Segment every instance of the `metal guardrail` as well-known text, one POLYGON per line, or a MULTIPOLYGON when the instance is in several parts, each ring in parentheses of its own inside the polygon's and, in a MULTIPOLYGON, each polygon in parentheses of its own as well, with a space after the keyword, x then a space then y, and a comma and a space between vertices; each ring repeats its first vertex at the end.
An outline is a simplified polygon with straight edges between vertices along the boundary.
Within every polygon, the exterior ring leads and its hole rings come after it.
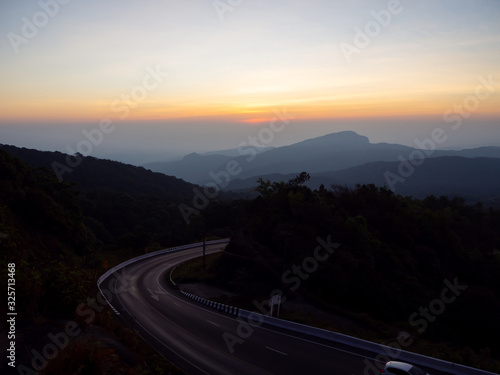
POLYGON ((457 364, 450 362, 395 348, 339 333, 294 322, 265 315, 252 311, 246 310, 212 301, 198 296, 194 294, 181 291, 182 294, 199 303, 207 306, 247 320, 258 321, 268 325, 286 329, 295 332, 301 333, 364 350, 377 354, 385 354, 397 352, 397 358, 392 358, 395 360, 406 362, 434 369, 438 371, 444 371, 456 375, 498 375, 493 373, 478 369, 457 364))
MULTIPOLYGON (((238 315, 239 317, 247 319, 257 316, 266 324, 317 337, 365 350, 378 354, 396 352, 395 348, 335 332, 313 327, 298 323, 277 318, 266 316, 256 312, 240 309, 238 315)), ((404 361, 441 371, 449 372, 455 375, 498 375, 493 373, 426 356, 402 350, 397 350, 398 354, 397 361, 404 361)))
MULTIPOLYGON (((322 329, 282 319, 271 317, 255 312, 242 309, 235 307, 214 302, 189 293, 181 291, 181 293, 197 302, 208 306, 245 319, 259 317, 259 321, 269 325, 320 338, 339 343, 378 354, 394 352, 395 348, 335 332, 322 329)), ((434 358, 402 350, 397 350, 398 354, 397 360, 404 361, 441 371, 449 372, 455 375, 499 375, 493 373, 434 358)), ((175 247, 174 247, 135 257, 112 268, 105 273, 98 279, 97 283, 99 290, 106 301, 117 314, 120 314, 109 302, 100 287, 101 283, 112 274, 128 265, 147 258, 177 251, 185 250, 196 247, 202 246, 203 242, 175 247)), ((229 243, 229 239, 207 241, 206 245, 229 243)))
POLYGON ((193 300, 207 306, 227 313, 231 315, 239 316, 239 312, 240 310, 239 308, 209 300, 195 295, 190 293, 185 292, 181 290, 180 293, 193 300))

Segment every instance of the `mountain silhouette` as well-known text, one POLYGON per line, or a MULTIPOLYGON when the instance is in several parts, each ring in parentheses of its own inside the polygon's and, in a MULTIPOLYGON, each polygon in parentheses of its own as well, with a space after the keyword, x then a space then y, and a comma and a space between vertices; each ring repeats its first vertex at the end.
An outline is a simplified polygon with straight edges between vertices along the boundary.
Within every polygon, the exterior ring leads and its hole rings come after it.
MULTIPOLYGON (((251 178, 275 173, 286 174, 295 174, 306 171, 312 174, 323 172, 337 171, 373 162, 394 162, 402 158, 407 159, 417 149, 408 146, 386 143, 370 143, 368 138, 351 131, 344 131, 302 141, 288 146, 277 147, 258 154, 252 146, 240 147, 240 156, 231 156, 213 153, 209 155, 191 154, 179 161, 152 163, 143 166, 154 171, 176 176, 192 183, 203 184, 211 181, 211 176, 227 169, 228 162, 237 162, 239 168, 237 175, 232 175, 232 180, 251 178)), ((500 147, 481 147, 481 148, 462 150, 437 150, 421 154, 429 157, 452 156, 475 157, 495 157, 500 158, 500 147)))

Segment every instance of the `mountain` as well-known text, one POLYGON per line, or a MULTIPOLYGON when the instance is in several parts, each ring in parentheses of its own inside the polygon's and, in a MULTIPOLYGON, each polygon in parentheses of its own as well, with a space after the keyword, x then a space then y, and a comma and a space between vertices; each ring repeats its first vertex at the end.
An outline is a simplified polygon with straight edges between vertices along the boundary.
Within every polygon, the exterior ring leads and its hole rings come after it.
POLYGON ((412 149, 406 146, 386 144, 371 144, 367 138, 349 130, 303 141, 292 145, 274 148, 259 154, 255 147, 249 145, 238 148, 238 156, 189 154, 181 161, 158 163, 150 163, 143 166, 152 170, 177 176, 193 183, 204 184, 210 180, 210 173, 217 173, 226 169, 228 163, 235 161, 241 169, 237 177, 242 178, 272 173, 292 173, 306 169, 310 173, 328 170, 338 170, 372 161, 385 160, 397 160, 397 156, 402 153, 409 153, 412 149))
MULTIPOLYGON (((241 159, 241 153, 236 149, 227 149, 229 150, 214 151, 201 154, 197 153, 190 153, 180 160, 176 160, 172 161, 147 163, 142 166, 153 171, 163 173, 181 178, 192 183, 206 183, 209 179, 209 173, 225 169, 225 165, 232 160, 237 159, 241 159)), ((273 149, 270 147, 257 147, 253 149, 257 155, 273 149)))
MULTIPOLYGON (((250 178, 256 180, 259 176, 276 173, 287 174, 296 174, 306 170, 311 174, 328 171, 337 171, 373 162, 385 161, 390 162, 398 161, 400 157, 407 159, 413 152, 417 152, 414 148, 402 145, 385 143, 370 143, 368 138, 351 131, 344 131, 306 140, 292 145, 274 148, 258 154, 256 148, 248 145, 238 148, 239 156, 190 154, 180 161, 146 164, 145 167, 152 170, 176 176, 197 184, 204 184, 213 180, 213 176, 225 172, 232 163, 237 165, 236 173, 231 174, 232 180, 250 178)), ((495 157, 500 158, 500 147, 482 147, 482 148, 463 150, 436 150, 431 152, 427 151, 428 157, 452 156, 477 157, 495 157)), ((423 155, 424 151, 418 151, 423 155)))
POLYGON ((154 196, 164 195, 174 202, 186 198, 185 192, 190 190, 195 186, 176 177, 169 176, 159 173, 152 172, 142 167, 138 167, 114 161, 82 156, 81 162, 76 166, 72 167, 68 162, 68 155, 58 152, 50 152, 5 145, 0 145, 0 147, 13 156, 19 158, 33 167, 43 167, 54 171, 54 163, 70 169, 65 173, 61 173, 61 177, 69 182, 73 182, 81 190, 89 190, 98 188, 104 190, 119 190, 134 197, 149 194, 154 196))
POLYGON ((321 174, 325 177, 350 185, 358 183, 362 184, 371 183, 380 186, 385 186, 402 195, 411 195, 421 198, 431 194, 437 195, 460 196, 475 198, 493 198, 500 199, 500 158, 471 158, 450 156, 426 159, 422 165, 411 167, 411 163, 395 162, 374 162, 340 171, 336 171, 321 174))
MULTIPOLYGON (((485 204, 500 207, 500 158, 472 158, 452 156, 439 157, 426 159, 421 165, 412 168, 410 162, 372 162, 338 171, 312 173, 307 186, 316 189, 322 185, 329 188, 333 185, 355 186, 357 184, 372 184, 382 187, 387 187, 401 195, 409 195, 419 198, 423 198, 429 195, 442 196, 440 195, 464 197, 469 204, 481 201, 485 204)), ((248 190, 257 187, 257 178, 253 177, 245 179, 236 179, 228 185, 226 189, 237 190, 248 190)), ((268 180, 272 182, 287 181, 293 178, 297 174, 280 174, 276 173, 262 176, 263 180, 268 180)))
POLYGON ((367 137, 359 135, 355 132, 345 131, 307 140, 288 146, 276 148, 260 155, 245 168, 242 177, 276 172, 285 173, 299 172, 304 170, 310 173, 319 172, 327 170, 338 170, 372 161, 389 160, 396 160, 399 154, 412 151, 409 147, 384 143, 376 144, 371 144, 367 137))
POLYGON ((208 173, 213 170, 217 170, 222 165, 233 158, 230 156, 218 154, 208 155, 203 155, 196 153, 191 153, 183 158, 182 160, 165 162, 149 163, 144 165, 144 167, 153 171, 175 176, 194 183, 197 181, 206 181, 208 178, 208 173))
MULTIPOLYGON (((213 151, 207 152, 200 154, 204 156, 211 155, 221 155, 233 157, 240 156, 240 152, 239 154, 237 147, 236 149, 232 149, 213 151)), ((256 149, 257 153, 261 153, 272 149, 275 147, 257 147, 256 149)))
POLYGON ((54 163, 67 173, 60 173, 64 183, 73 184, 78 194, 78 201, 83 210, 84 222, 96 235, 103 245, 119 245, 123 248, 143 249, 152 242, 162 246, 180 243, 186 240, 186 224, 179 209, 179 203, 192 203, 194 185, 174 177, 154 172, 143 168, 108 160, 103 160, 88 156, 82 157, 77 165, 67 163, 68 161, 76 163, 75 158, 59 152, 45 152, 12 146, 0 145, 0 148, 34 168, 46 168, 52 172, 54 163))

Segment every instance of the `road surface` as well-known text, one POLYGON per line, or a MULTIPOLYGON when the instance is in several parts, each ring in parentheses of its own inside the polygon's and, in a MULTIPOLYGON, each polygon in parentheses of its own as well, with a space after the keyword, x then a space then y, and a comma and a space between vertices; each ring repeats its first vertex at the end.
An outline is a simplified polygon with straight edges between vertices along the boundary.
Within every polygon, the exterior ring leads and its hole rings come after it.
MULTIPOLYGON (((106 292, 111 303, 125 321, 138 331, 145 340, 158 351, 189 374, 226 374, 231 375, 288 374, 378 375, 373 365, 374 354, 325 340, 251 322, 223 312, 212 309, 185 297, 169 282, 170 270, 177 265, 202 254, 202 246, 145 259, 132 264, 110 276, 101 285, 101 289, 106 292)), ((207 245, 206 254, 220 251, 224 245, 207 245)), ((433 370, 432 375, 447 375, 433 370)))

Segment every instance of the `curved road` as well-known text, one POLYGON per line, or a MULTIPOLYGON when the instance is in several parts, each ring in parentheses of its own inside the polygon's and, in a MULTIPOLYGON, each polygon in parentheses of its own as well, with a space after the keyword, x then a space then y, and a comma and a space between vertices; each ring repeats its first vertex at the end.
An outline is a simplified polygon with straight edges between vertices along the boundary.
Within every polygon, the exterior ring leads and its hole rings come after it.
MULTIPOLYGON (((202 247, 147 258, 129 265, 108 278, 101 284, 101 288, 113 306, 129 324, 139 331, 144 339, 159 352, 189 374, 253 374, 323 374, 346 375, 375 375, 379 373, 366 363, 373 363, 373 354, 314 337, 262 325, 254 324, 248 325, 246 320, 208 308, 185 297, 167 281, 172 268, 186 260, 201 256, 202 247), (232 353, 223 336, 236 338, 232 353)), ((226 245, 207 245, 206 254, 219 251, 226 245)), ((433 375, 444 374, 433 371, 433 375)))

